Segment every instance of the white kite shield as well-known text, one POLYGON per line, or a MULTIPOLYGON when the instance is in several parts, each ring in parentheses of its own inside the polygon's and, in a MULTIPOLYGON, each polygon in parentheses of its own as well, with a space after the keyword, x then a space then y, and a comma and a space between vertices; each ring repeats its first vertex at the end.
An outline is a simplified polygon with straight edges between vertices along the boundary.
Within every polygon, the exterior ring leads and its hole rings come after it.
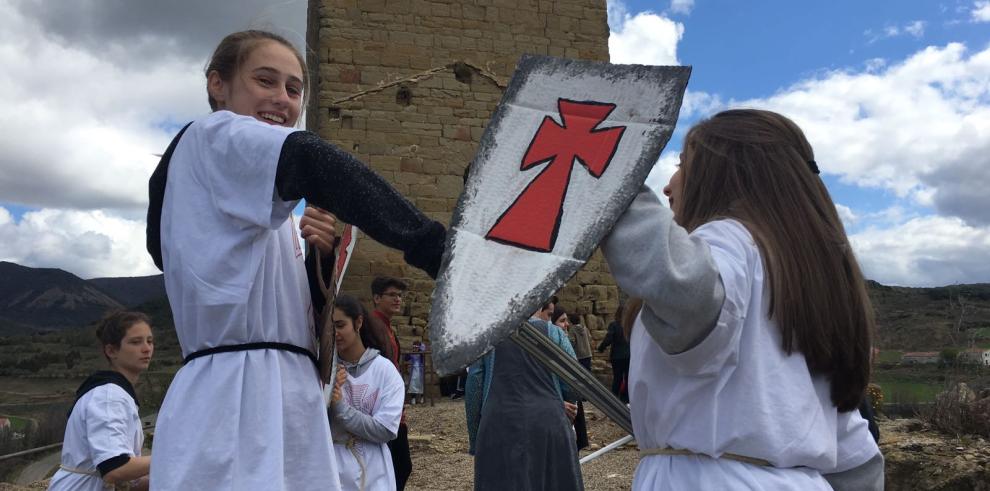
POLYGON ((673 132, 691 68, 623 65, 523 55, 497 109, 483 135, 462 194, 454 212, 430 313, 430 331, 434 366, 440 374, 454 373, 478 358, 513 331, 582 267, 634 198, 673 132))

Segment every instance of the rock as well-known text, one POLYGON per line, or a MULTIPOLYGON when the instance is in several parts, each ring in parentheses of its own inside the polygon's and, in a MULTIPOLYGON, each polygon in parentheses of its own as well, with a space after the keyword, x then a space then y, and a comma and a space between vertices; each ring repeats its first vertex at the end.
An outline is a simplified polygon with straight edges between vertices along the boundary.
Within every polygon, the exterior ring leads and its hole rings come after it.
POLYGON ((880 447, 885 459, 886 491, 907 490, 961 490, 990 491, 990 468, 980 455, 988 450, 986 443, 977 438, 954 438, 938 432, 915 420, 894 420, 880 419, 878 422, 881 434, 880 447))
POLYGON ((957 401, 958 403, 967 404, 971 403, 977 400, 977 394, 965 383, 958 383, 953 389, 941 395, 948 397, 951 400, 957 401))

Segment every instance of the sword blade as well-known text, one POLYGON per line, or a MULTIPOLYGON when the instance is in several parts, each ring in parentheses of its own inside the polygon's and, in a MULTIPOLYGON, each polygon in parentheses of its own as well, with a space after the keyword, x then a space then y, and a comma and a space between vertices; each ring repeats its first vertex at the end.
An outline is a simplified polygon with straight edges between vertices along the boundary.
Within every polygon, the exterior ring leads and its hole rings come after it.
POLYGON ((607 453, 633 440, 633 435, 628 435, 580 459, 579 464, 583 465, 590 462, 607 453))
POLYGON ((628 433, 633 434, 630 409, 623 403, 608 389, 595 378, 591 372, 580 365, 578 361, 558 346, 527 321, 509 336, 513 341, 557 375, 569 386, 583 396, 628 433))

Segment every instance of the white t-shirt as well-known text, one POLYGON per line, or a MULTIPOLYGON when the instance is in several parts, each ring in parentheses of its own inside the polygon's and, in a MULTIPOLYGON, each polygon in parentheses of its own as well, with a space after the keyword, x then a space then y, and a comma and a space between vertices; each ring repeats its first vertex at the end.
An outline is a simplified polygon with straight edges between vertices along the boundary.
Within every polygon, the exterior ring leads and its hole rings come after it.
MULTIPOLYGON (((404 382, 392 363, 383 356, 376 356, 365 370, 356 377, 349 373, 346 382, 341 386, 342 402, 373 418, 395 434, 398 430, 404 402, 404 382)), ((352 437, 342 428, 334 427, 336 441, 353 439, 350 449, 346 443, 334 443, 334 449, 340 474, 341 487, 345 490, 360 490, 362 467, 358 460, 360 456, 364 466, 364 490, 395 490, 396 486, 393 464, 387 442, 378 443, 352 437)))
POLYGON ((114 384, 105 384, 91 390, 82 396, 74 405, 67 423, 62 451, 61 464, 72 469, 91 473, 72 472, 61 469, 51 478, 49 491, 95 491, 107 489, 97 469, 100 463, 121 455, 140 456, 144 437, 137 407, 132 397, 122 388, 114 384))
MULTIPOLYGON (((165 282, 183 356, 211 347, 256 342, 279 342, 317 351, 311 301, 300 242, 290 215, 297 202, 283 202, 275 193, 274 180, 282 144, 293 129, 274 126, 226 111, 218 111, 192 123, 178 142, 169 165, 167 185, 163 203, 161 229, 165 282)), ((158 490, 278 490, 339 489, 337 473, 320 381, 312 361, 302 354, 278 350, 253 350, 222 353, 196 358, 179 370, 167 393, 157 423, 152 457, 151 488, 158 490)))
POLYGON ((642 458, 634 479, 634 489, 803 489, 831 489, 820 474, 860 465, 878 452, 866 428, 847 412, 841 417, 830 399, 830 385, 826 377, 809 373, 804 356, 797 352, 787 355, 782 348, 780 329, 766 315, 769 299, 760 252, 748 231, 735 220, 720 220, 703 225, 692 233, 708 244, 725 288, 725 300, 715 328, 700 344, 680 354, 667 354, 653 341, 638 318, 632 334, 629 391, 635 437, 642 450, 669 447, 715 456, 730 453, 768 460, 773 468, 702 456, 649 456, 642 458))

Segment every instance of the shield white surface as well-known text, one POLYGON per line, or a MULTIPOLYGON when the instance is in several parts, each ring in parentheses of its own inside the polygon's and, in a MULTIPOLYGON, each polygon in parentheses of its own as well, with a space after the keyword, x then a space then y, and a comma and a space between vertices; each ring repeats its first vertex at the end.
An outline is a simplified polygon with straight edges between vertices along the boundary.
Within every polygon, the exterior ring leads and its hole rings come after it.
POLYGON ((453 216, 444 257, 433 296, 429 328, 435 369, 442 374, 452 373, 476 360, 531 316, 541 304, 581 268, 635 196, 673 132, 691 67, 621 65, 524 55, 481 141, 470 174, 453 216))

